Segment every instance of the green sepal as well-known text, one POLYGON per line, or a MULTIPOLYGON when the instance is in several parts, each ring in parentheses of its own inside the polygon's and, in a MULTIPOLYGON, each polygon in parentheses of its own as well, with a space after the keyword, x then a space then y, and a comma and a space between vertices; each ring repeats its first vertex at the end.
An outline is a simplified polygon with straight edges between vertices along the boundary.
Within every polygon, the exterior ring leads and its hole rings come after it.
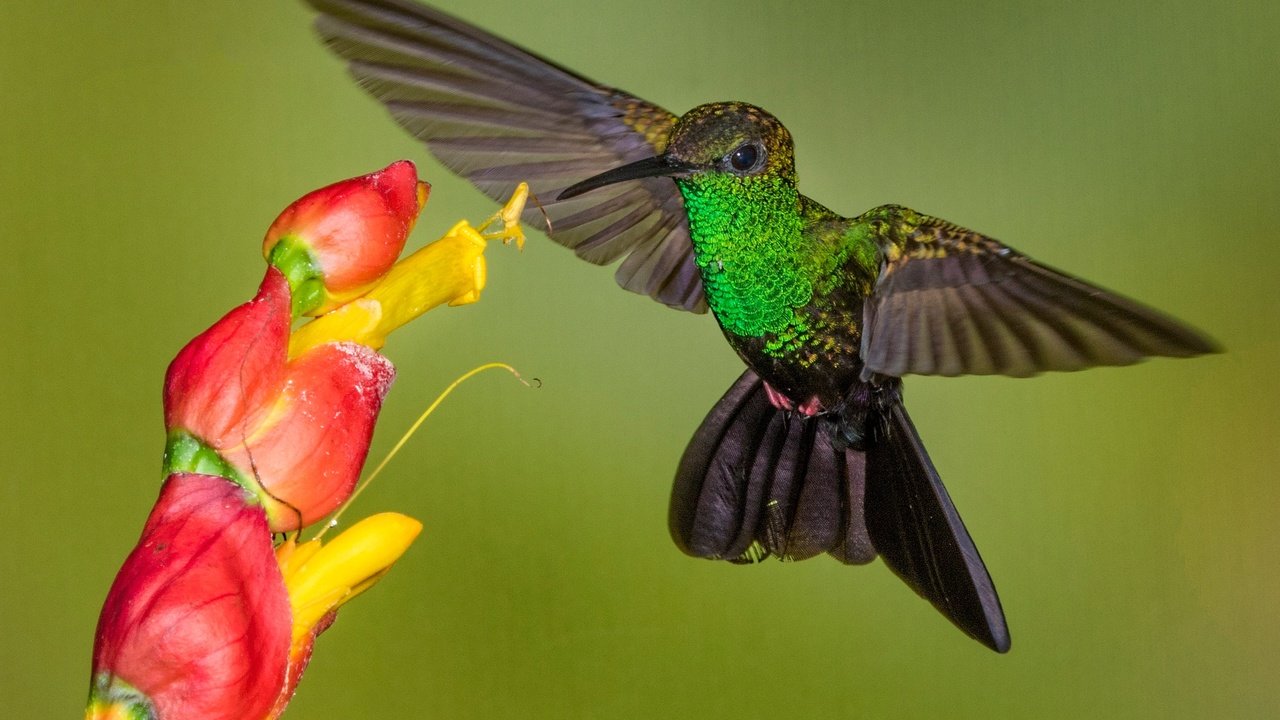
POLYGON ((284 275, 291 289, 291 299, 292 313, 295 319, 317 308, 324 302, 326 294, 324 286, 323 272, 315 257, 302 241, 295 236, 290 235, 281 238, 272 248, 268 254, 267 261, 284 275))
POLYGON ((242 473, 215 450, 195 436, 184 430, 176 429, 168 433, 164 454, 163 467, 163 476, 167 477, 175 473, 192 473, 222 477, 242 487, 255 499, 260 491, 258 485, 242 473))
POLYGON ((91 709, 96 705, 124 709, 124 716, 130 720, 156 720, 159 716, 150 698, 140 691, 109 672, 100 672, 95 675, 91 687, 88 704, 91 709))

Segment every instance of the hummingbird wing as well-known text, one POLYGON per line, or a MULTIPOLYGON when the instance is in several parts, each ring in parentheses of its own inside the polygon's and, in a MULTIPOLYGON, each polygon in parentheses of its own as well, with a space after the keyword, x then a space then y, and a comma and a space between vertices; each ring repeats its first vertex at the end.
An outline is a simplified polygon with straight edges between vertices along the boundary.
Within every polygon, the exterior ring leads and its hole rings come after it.
POLYGON ((749 368, 710 411, 687 447, 678 467, 671 497, 669 524, 673 539, 680 549, 691 556, 751 563, 772 556, 798 561, 827 551, 847 564, 869 563, 875 556, 863 517, 863 453, 833 445, 828 420, 801 416, 776 409, 768 400, 763 380, 749 368))
POLYGON ((864 307, 864 328, 861 351, 864 381, 876 373, 895 377, 910 373, 931 375, 993 374, 1028 376, 1044 371, 1072 371, 1094 366, 1132 364, 1147 356, 1187 357, 1217 351, 1213 342, 1191 328, 1155 310, 1040 263, 991 238, 944 221, 897 206, 881 206, 856 219, 870 227, 882 255, 881 273, 864 307))
POLYGON ((525 210, 524 221, 534 227, 543 223, 542 210, 550 221, 549 236, 589 262, 605 265, 625 257, 615 274, 620 286, 679 309, 706 312, 701 277, 694 262, 684 206, 675 184, 666 178, 650 178, 619 185, 565 201, 556 200, 561 190, 581 179, 662 152, 676 118, 666 110, 617 89, 604 86, 437 10, 402 0, 306 0, 321 13, 315 24, 318 35, 344 60, 360 85, 386 106, 395 120, 424 143, 437 159, 492 198, 504 201, 520 181, 527 181, 538 206, 525 210))

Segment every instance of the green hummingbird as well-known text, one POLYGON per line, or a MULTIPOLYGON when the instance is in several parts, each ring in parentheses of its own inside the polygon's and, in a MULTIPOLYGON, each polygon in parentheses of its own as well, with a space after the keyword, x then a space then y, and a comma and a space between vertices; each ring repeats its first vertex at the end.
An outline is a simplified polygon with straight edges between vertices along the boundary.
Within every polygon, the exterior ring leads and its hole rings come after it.
POLYGON ((772 114, 743 102, 702 104, 679 117, 631 94, 595 82, 442 12, 404 0, 308 0, 320 13, 316 30, 359 82, 443 163, 495 199, 504 199, 524 179, 542 202, 525 220, 549 219, 548 236, 593 264, 621 262, 615 277, 623 287, 682 310, 712 313, 747 369, 702 421, 678 465, 669 512, 671 534, 681 550, 693 556, 747 563, 774 556, 794 561, 826 553, 847 564, 865 564, 879 555, 890 569, 967 634, 1000 653, 1009 650, 1010 636, 994 585, 902 403, 902 375, 1022 375, 1133 363, 1147 356, 1187 357, 1216 351, 1209 339, 1161 313, 1044 265, 989 237, 898 205, 881 205, 853 218, 842 217, 798 192, 792 135, 772 114))

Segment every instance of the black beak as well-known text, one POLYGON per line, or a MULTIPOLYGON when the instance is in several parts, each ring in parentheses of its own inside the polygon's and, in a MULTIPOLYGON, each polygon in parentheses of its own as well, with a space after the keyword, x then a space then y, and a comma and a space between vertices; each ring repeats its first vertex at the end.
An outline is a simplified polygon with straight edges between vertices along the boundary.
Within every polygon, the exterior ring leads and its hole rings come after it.
POLYGON ((557 199, 564 200, 578 196, 595 189, 612 184, 624 181, 657 176, 671 176, 684 174, 696 169, 692 165, 676 160, 667 155, 660 155, 638 161, 609 170, 572 185, 561 192, 557 199))

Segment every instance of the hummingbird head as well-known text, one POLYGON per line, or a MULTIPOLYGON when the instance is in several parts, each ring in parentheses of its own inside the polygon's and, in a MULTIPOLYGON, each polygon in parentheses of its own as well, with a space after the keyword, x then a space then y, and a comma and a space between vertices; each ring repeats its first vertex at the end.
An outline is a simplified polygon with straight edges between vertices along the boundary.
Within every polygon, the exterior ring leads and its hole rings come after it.
POLYGON ((559 199, 567 199, 610 184, 647 177, 662 176, 683 179, 709 174, 733 176, 749 181, 753 178, 772 177, 795 183, 793 143, 790 133, 775 117, 759 107, 739 102, 716 102, 695 107, 679 118, 672 131, 667 147, 662 154, 618 167, 587 179, 567 188, 559 195, 559 199))
POLYGON ((673 129, 665 155, 673 161, 693 169, 689 174, 700 172, 716 172, 742 177, 769 175, 794 178, 793 142, 789 131, 773 115, 758 107, 740 102, 717 102, 694 107, 680 118, 673 129))

